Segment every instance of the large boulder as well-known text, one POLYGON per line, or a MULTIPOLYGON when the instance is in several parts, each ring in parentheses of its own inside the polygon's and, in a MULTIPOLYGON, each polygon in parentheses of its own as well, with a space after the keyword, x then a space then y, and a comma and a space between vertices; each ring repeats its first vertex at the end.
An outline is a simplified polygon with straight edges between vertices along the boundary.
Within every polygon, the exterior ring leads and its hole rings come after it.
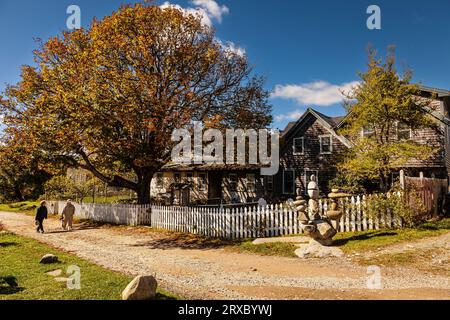
POLYGON ((59 262, 58 257, 52 254, 47 254, 43 256, 40 261, 41 264, 50 264, 59 262))
POLYGON ((122 293, 122 300, 150 300, 154 299, 156 295, 157 283, 156 279, 152 276, 138 276, 128 284, 128 285, 122 293))
POLYGON ((315 224, 318 232, 320 236, 319 239, 321 239, 325 240, 333 238, 336 234, 337 232, 327 221, 319 220, 314 222, 316 223, 315 224))

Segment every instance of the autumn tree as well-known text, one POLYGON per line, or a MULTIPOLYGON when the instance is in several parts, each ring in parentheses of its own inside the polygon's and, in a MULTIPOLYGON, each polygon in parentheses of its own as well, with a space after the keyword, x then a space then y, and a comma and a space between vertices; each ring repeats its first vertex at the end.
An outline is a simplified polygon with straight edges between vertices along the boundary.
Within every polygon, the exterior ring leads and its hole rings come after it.
POLYGON ((418 130, 428 127, 438 128, 430 116, 432 110, 429 99, 421 98, 418 86, 410 83, 411 77, 411 72, 406 72, 403 76, 399 75, 395 67, 395 49, 390 47, 385 61, 378 59, 375 50, 369 49, 369 55, 368 70, 360 75, 362 81, 350 93, 346 93, 348 99, 347 103, 348 115, 341 133, 349 137, 353 146, 343 156, 342 162, 338 166, 339 171, 346 181, 352 183, 360 182, 365 180, 378 181, 381 190, 386 191, 389 187, 390 174, 394 171, 398 171, 411 160, 426 160, 433 156, 437 150, 432 144, 421 144, 412 140, 408 136, 402 137, 399 133, 399 129, 411 130, 413 135, 418 130))
POLYGON ((7 134, 26 133, 51 164, 63 162, 73 167, 87 169, 96 177, 111 186, 134 190, 138 195, 139 203, 148 203, 150 199, 150 185, 152 177, 170 158, 172 146, 171 137, 173 130, 191 125, 195 121, 219 120, 221 125, 258 128, 268 126, 271 121, 271 108, 268 104, 268 92, 263 89, 262 77, 253 76, 247 58, 226 47, 215 38, 214 30, 200 22, 202 18, 171 7, 163 9, 157 6, 137 4, 123 7, 100 21, 94 21, 89 29, 66 32, 43 43, 35 53, 36 66, 24 66, 19 84, 7 88, 1 103, 7 125, 7 134), (126 178, 131 171, 134 175, 133 179, 126 178))
POLYGON ((7 201, 21 201, 38 198, 43 192, 43 186, 46 181, 52 177, 52 170, 48 170, 43 160, 30 151, 25 143, 22 143, 27 139, 20 139, 18 134, 15 140, 2 141, 0 145, 0 200, 7 201))

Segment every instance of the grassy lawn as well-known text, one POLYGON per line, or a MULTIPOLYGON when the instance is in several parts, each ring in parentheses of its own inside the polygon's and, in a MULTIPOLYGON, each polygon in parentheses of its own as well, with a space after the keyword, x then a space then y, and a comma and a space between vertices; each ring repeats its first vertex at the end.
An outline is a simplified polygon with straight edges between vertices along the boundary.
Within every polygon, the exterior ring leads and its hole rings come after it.
MULTIPOLYGON (((429 237, 438 236, 450 232, 450 219, 447 218, 440 221, 433 221, 427 222, 416 228, 407 228, 399 230, 388 229, 382 230, 358 232, 338 233, 334 238, 334 244, 342 249, 345 253, 362 252, 374 250, 398 243, 417 240, 429 237)), ((296 257, 294 252, 297 248, 293 243, 272 243, 256 245, 252 245, 252 240, 231 244, 228 248, 233 251, 240 252, 253 253, 262 255, 266 255, 290 257, 296 257)))
MULTIPOLYGON (((0 236, 0 300, 117 300, 121 298, 121 292, 133 278, 103 268, 72 255, 40 243, 34 240, 3 232, 0 236), (61 277, 67 276, 66 271, 69 265, 77 265, 81 271, 81 290, 68 290, 65 282, 57 282, 53 277, 45 273, 57 269, 62 269, 61 277), (56 254, 61 262, 57 264, 45 265, 38 264, 40 259, 46 253, 56 254)), ((159 289, 157 299, 175 299, 176 297, 159 289)))
POLYGON ((415 228, 408 228, 397 230, 390 229, 352 233, 339 233, 335 236, 334 243, 347 253, 368 251, 387 246, 403 242, 412 241, 429 237, 438 236, 450 232, 450 220, 449 218, 438 221, 429 221, 415 228))
POLYGON ((26 201, 22 202, 5 204, 0 204, 0 211, 15 212, 25 213, 29 215, 34 215, 37 207, 39 206, 39 202, 37 201, 26 201))
POLYGON ((235 244, 228 247, 227 248, 232 251, 237 252, 251 253, 255 254, 264 255, 274 256, 293 257, 297 257, 294 252, 298 247, 291 243, 269 243, 265 244, 253 245, 251 239, 250 241, 246 241, 235 244))

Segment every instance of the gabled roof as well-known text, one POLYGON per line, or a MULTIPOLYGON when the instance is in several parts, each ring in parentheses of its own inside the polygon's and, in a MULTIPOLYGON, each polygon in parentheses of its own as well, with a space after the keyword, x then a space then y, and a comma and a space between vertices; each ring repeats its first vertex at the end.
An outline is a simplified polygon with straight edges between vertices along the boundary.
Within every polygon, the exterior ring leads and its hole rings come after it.
POLYGON ((449 90, 436 88, 420 85, 418 85, 420 91, 433 94, 436 94, 438 98, 449 97, 450 97, 450 92, 449 90))
MULTIPOLYGON (((438 98, 442 98, 449 97, 450 99, 450 91, 448 90, 429 87, 421 85, 418 85, 419 90, 423 93, 427 93, 431 95, 435 94, 438 98)), ((430 108, 426 108, 426 111, 435 118, 445 124, 450 126, 450 119, 440 112, 435 110, 431 110, 430 108)), ((345 123, 346 118, 351 114, 351 110, 346 116, 342 118, 340 123, 336 125, 336 129, 340 127, 344 123, 345 123)))
POLYGON ((306 112, 302 115, 298 121, 289 123, 285 130, 283 131, 282 138, 286 140, 289 139, 290 135, 294 133, 298 128, 302 126, 305 120, 308 116, 312 116, 316 118, 319 123, 326 129, 337 139, 341 142, 348 147, 350 147, 350 142, 343 136, 338 134, 335 129, 345 117, 330 117, 323 114, 309 107, 306 112))

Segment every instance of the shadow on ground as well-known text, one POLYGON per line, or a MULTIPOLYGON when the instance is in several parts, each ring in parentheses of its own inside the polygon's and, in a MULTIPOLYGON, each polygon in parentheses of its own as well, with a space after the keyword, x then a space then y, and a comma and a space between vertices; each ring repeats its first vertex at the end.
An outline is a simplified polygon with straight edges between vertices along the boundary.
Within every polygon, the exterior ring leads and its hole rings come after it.
POLYGON ((177 233, 178 234, 165 234, 163 237, 133 245, 135 247, 146 247, 152 249, 197 249, 201 250, 216 249, 231 245, 238 242, 227 241, 227 240, 205 238, 194 235, 177 233))
POLYGON ((18 243, 14 242, 0 242, 0 248, 4 248, 14 246, 18 246, 18 243))
POLYGON ((24 289, 18 285, 16 277, 12 276, 8 276, 4 277, 0 277, 0 294, 7 295, 14 294, 23 291, 24 289))
POLYGON ((394 236, 398 234, 395 232, 378 232, 380 233, 356 235, 342 239, 339 239, 333 240, 333 244, 337 246, 342 246, 346 244, 350 241, 362 240, 366 240, 377 237, 392 236, 394 236))

